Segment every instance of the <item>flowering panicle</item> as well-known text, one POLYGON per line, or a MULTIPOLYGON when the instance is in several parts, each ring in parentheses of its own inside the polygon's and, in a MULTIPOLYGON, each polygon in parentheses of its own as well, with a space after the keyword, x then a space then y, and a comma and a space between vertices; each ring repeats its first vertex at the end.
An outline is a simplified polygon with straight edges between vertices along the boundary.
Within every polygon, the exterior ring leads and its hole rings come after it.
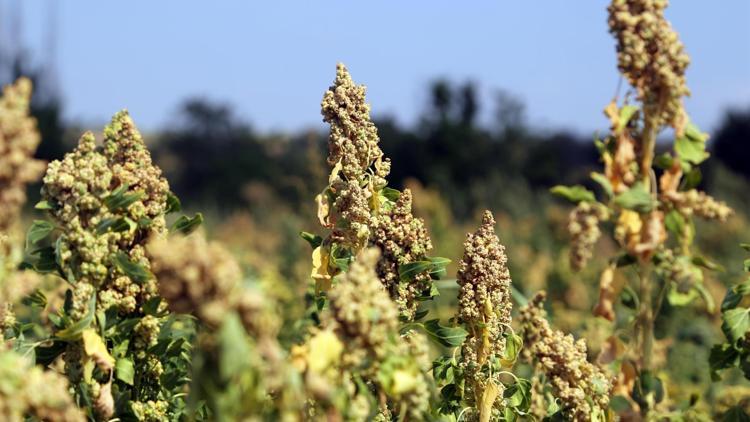
MULTIPOLYGON (((32 158, 41 139, 36 126, 36 121, 30 114, 30 105, 32 89, 31 80, 24 78, 20 78, 13 85, 4 86, 2 98, 0 98, 0 205, 0 236, 9 235, 13 225, 17 222, 21 207, 26 202, 26 184, 38 179, 44 169, 44 163, 32 158)), ((3 242, 0 238, 0 252, 4 250, 3 242)))
POLYGON ((354 83, 344 65, 338 64, 335 82, 324 95, 322 106, 323 119, 330 125, 328 164, 332 167, 328 185, 318 197, 318 215, 322 224, 331 231, 313 254, 314 267, 312 276, 318 283, 318 290, 330 289, 331 279, 342 270, 336 263, 337 259, 352 257, 368 246, 376 246, 383 252, 377 269, 379 278, 399 307, 400 317, 410 320, 414 318, 419 298, 430 290, 432 280, 428 268, 407 280, 402 280, 399 274, 399 266, 427 259, 427 253, 432 247, 422 220, 414 217, 411 208, 411 193, 407 190, 401 193, 386 186, 391 164, 380 148, 377 130, 370 117, 370 107, 365 100, 365 87, 354 83))
POLYGON ((507 264, 507 258, 505 251, 494 231, 495 221, 491 212, 485 211, 480 227, 472 234, 468 234, 464 247, 464 255, 459 265, 457 282, 459 286, 457 320, 466 327, 468 334, 461 348, 462 358, 467 377, 468 403, 474 407, 481 408, 481 404, 486 400, 485 391, 495 391, 495 397, 490 400, 490 410, 495 403, 501 402, 503 385, 492 372, 483 370, 485 365, 503 357, 506 341, 503 334, 510 330, 512 303, 511 298, 511 279, 507 264), (487 390, 491 385, 493 390, 487 390))
POLYGON ((636 90, 648 113, 653 110, 658 113, 659 124, 668 124, 678 129, 684 126, 684 114, 682 98, 690 93, 685 81, 685 72, 690 60, 678 36, 664 16, 664 10, 668 4, 668 0, 614 0, 608 8, 609 16, 608 21, 610 32, 617 38, 618 68, 636 90))
POLYGON ((399 274, 399 266, 423 259, 432 248, 431 241, 426 231, 423 220, 416 218, 412 215, 412 196, 410 190, 405 189, 400 195, 393 207, 372 218, 372 244, 378 246, 382 252, 382 256, 377 266, 377 272, 380 279, 398 306, 401 314, 412 320, 419 304, 418 299, 425 290, 429 289, 432 282, 430 275, 426 273, 417 274, 409 283, 401 282, 399 274))
MULTIPOLYGON (((159 357, 151 351, 159 336, 162 320, 147 311, 146 306, 159 296, 157 282, 150 272, 150 264, 145 247, 149 238, 166 235, 165 217, 168 206, 169 185, 154 164, 141 136, 127 112, 123 111, 116 114, 105 128, 103 146, 97 146, 95 137, 90 131, 83 135, 74 151, 49 164, 42 186, 43 206, 51 215, 59 235, 53 244, 58 270, 73 286, 66 315, 73 322, 89 319, 93 312, 104 312, 114 309, 118 318, 136 318, 134 337, 127 350, 140 374, 137 385, 132 386, 140 392, 131 404, 132 410, 146 420, 161 420, 167 413, 168 403, 162 398, 160 377, 163 371, 159 357)), ((89 354, 81 342, 69 341, 64 357, 67 373, 77 388, 89 390, 78 392, 98 399, 103 410, 111 399, 111 382, 90 377, 91 367, 86 364, 89 354)), ((102 350, 108 353, 105 342, 102 350)), ((103 419, 112 415, 100 414, 103 419)))
POLYGON ((546 295, 543 291, 531 298, 527 306, 521 309, 520 316, 524 330, 524 354, 536 363, 537 368, 545 374, 555 397, 560 400, 560 407, 567 420, 582 421, 595 420, 596 415, 600 421, 608 408, 611 382, 600 368, 587 361, 587 348, 584 339, 576 341, 572 337, 550 327, 543 305, 546 295))
POLYGON ((594 247, 601 235, 599 227, 600 222, 608 219, 608 212, 606 208, 599 203, 581 202, 569 214, 568 231, 571 237, 571 241, 570 254, 569 258, 571 267, 574 271, 580 271, 592 257, 594 247))

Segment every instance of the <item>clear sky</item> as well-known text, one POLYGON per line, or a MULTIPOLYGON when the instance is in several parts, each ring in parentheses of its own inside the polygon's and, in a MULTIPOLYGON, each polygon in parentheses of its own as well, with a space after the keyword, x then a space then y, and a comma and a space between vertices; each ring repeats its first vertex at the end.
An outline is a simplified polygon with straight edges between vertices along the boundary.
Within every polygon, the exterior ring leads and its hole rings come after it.
MULTIPOLYGON (((229 102, 240 116, 262 130, 293 130, 321 125, 319 113, 320 98, 333 79, 337 60, 346 63, 356 81, 366 84, 374 115, 391 114, 404 124, 413 124, 427 101, 427 86, 432 79, 442 76, 456 81, 473 80, 485 94, 505 88, 526 102, 530 123, 538 127, 589 131, 607 126, 600 111, 613 94, 618 81, 613 40, 606 30, 606 1, 582 0, 512 1, 508 0, 444 1, 439 0, 315 1, 257 1, 133 0, 125 2, 93 0, 14 0, 23 4, 23 35, 35 59, 43 60, 49 4, 58 1, 57 64, 68 118, 98 124, 119 109, 127 106, 142 129, 157 129, 169 123, 182 100, 191 95, 229 102)), ((750 0, 697 1, 673 0, 667 15, 680 35, 694 61, 687 74, 694 100, 688 100, 688 112, 706 130, 714 128, 727 106, 750 106, 750 0)), ((6 23, 9 0, 1 0, 6 23)), ((483 110, 489 115, 489 98, 483 110)))

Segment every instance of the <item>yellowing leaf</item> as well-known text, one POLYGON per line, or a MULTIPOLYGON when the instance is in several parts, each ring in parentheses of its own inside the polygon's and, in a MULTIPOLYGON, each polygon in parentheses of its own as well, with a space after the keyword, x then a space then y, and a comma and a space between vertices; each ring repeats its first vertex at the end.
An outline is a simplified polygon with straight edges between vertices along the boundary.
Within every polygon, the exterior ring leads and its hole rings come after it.
POLYGON ((396 395, 398 395, 412 391, 416 388, 420 380, 417 374, 411 371, 401 369, 393 372, 393 383, 392 392, 396 395))
POLYGON ((309 342, 307 361, 307 368, 314 373, 320 374, 337 362, 338 362, 343 351, 343 345, 333 332, 327 330, 317 333, 309 342))
POLYGON ((480 414, 479 417, 480 422, 489 422, 490 420, 494 403, 500 392, 499 388, 494 382, 489 382, 482 395, 479 411, 480 414))
POLYGON ((82 337, 85 354, 94 361, 101 370, 108 371, 114 368, 115 360, 109 353, 104 342, 94 329, 89 328, 82 331, 82 337))
POLYGON ((311 276, 316 282, 318 290, 327 290, 330 288, 332 276, 329 272, 329 262, 330 258, 329 251, 320 246, 313 250, 312 255, 312 263, 313 267, 311 272, 311 276))
POLYGON ((318 194, 315 199, 318 206, 317 216, 321 225, 325 227, 330 227, 329 215, 330 211, 330 207, 324 191, 324 193, 318 194))

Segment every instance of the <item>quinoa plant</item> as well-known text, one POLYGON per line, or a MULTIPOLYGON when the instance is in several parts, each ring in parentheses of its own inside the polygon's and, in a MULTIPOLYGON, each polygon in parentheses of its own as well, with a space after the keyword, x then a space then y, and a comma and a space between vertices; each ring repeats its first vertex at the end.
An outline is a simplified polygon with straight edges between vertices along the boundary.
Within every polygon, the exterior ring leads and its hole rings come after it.
POLYGON ((690 121, 682 101, 689 92, 684 75, 690 60, 676 33, 664 16, 667 0, 613 0, 608 8, 610 32, 616 40, 618 69, 633 90, 621 100, 615 98, 604 110, 610 124, 610 134, 596 143, 604 167, 602 172, 591 173, 591 177, 600 187, 598 196, 582 186, 556 186, 552 191, 578 204, 571 213, 568 228, 571 236, 570 263, 572 269, 578 271, 585 267, 605 226, 620 247, 620 253, 612 258, 600 277, 600 297, 593 313, 615 323, 613 329, 631 346, 615 360, 628 372, 635 365, 637 379, 628 395, 632 405, 644 415, 651 414, 664 397, 663 387, 653 363, 654 347, 654 323, 665 299, 673 306, 684 306, 699 298, 705 299, 708 308, 713 304, 703 284, 704 270, 713 270, 719 267, 699 253, 693 245, 696 217, 708 220, 725 221, 733 212, 728 206, 697 189, 701 179, 700 165, 709 157, 706 147, 707 136, 690 121), (670 149, 658 155, 656 138, 668 128, 674 136, 670 149), (635 307, 633 315, 617 315, 615 306, 619 296, 633 298, 625 301, 635 307), (622 283, 616 273, 634 274, 636 279, 632 283, 622 283))
MULTIPOLYGON (((169 313, 158 295, 157 281, 151 272, 145 246, 149 239, 167 236, 166 214, 179 208, 179 201, 170 193, 168 184, 154 164, 140 134, 126 111, 116 114, 104 129, 102 146, 98 146, 94 134, 89 132, 82 135, 76 148, 62 159, 50 163, 43 178, 42 199, 35 207, 49 214, 50 220, 36 220, 27 233, 27 266, 62 278, 69 285, 62 310, 49 316, 52 326, 51 344, 36 348, 37 363, 48 364, 61 357, 66 375, 74 387, 76 402, 95 420, 108 420, 112 418, 160 421, 179 418, 183 408, 182 391, 189 368, 187 359, 189 323, 169 313)), ((200 220, 198 215, 195 220, 184 218, 178 221, 178 229, 200 220)))

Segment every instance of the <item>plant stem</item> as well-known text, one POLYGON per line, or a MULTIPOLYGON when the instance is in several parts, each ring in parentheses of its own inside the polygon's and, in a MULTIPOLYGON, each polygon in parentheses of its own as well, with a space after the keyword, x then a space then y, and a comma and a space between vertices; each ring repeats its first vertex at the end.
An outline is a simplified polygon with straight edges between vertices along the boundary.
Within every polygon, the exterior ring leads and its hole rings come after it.
POLYGON ((651 275, 652 269, 650 263, 641 266, 639 295, 640 303, 637 328, 636 327, 639 338, 641 367, 642 370, 650 370, 652 365, 654 320, 654 316, 652 300, 652 290, 651 275))

